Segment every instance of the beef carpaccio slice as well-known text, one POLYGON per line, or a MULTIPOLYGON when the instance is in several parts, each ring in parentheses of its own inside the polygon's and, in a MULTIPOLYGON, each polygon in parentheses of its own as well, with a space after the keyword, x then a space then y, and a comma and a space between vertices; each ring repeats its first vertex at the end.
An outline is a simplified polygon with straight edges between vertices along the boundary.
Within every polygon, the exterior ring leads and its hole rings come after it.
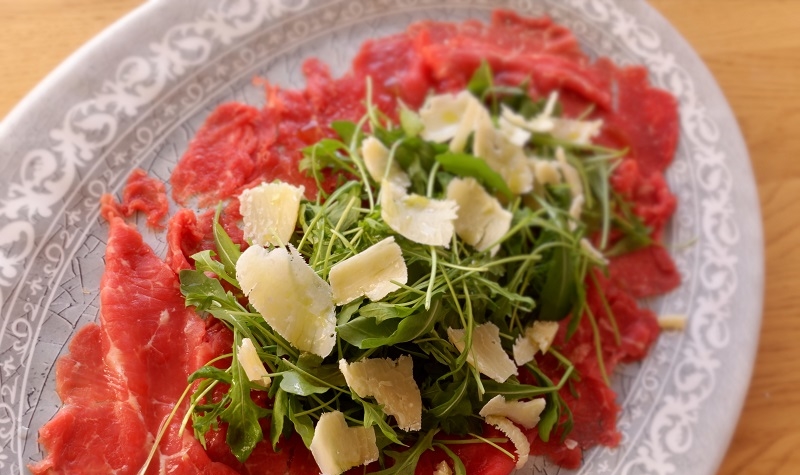
MULTIPOLYGON (((89 325, 78 332, 70 345, 70 353, 58 362, 56 375, 58 392, 65 405, 41 431, 40 440, 48 454, 44 460, 29 467, 33 473, 90 473, 135 474, 143 466, 163 421, 170 413, 186 387, 187 376, 214 355, 224 350, 207 338, 206 323, 185 307, 177 276, 143 241, 140 233, 109 210, 109 237, 106 252, 106 268, 101 284, 101 313, 99 323, 89 325)), ((232 474, 237 472, 222 464, 212 462, 189 430, 178 436, 178 424, 172 424, 164 437, 147 473, 232 474)), ((184 415, 185 406, 176 412, 177 421, 184 415)))
MULTIPOLYGON (((34 473, 136 473, 147 456, 160 427, 185 388, 187 375, 213 357, 230 351, 230 333, 211 318, 206 323, 184 307, 176 272, 191 267, 190 254, 213 247, 211 228, 214 204, 228 199, 222 223, 235 241, 244 244, 235 220, 239 217, 236 196, 243 190, 274 178, 305 186, 308 198, 314 197, 316 183, 297 169, 302 148, 334 133, 327 124, 334 120, 357 120, 363 115, 367 78, 371 77, 374 102, 390 117, 396 117, 398 100, 416 109, 430 91, 445 92, 462 90, 480 62, 487 59, 499 85, 527 85, 532 98, 543 98, 557 89, 566 117, 576 117, 589 111, 588 118, 605 121, 598 143, 629 151, 611 181, 615 191, 635 202, 632 210, 650 229, 655 245, 612 260, 608 277, 597 273, 587 284, 588 302, 605 345, 597 354, 589 319, 583 318, 573 337, 565 342, 566 327, 561 329, 557 343, 574 364, 582 379, 561 392, 576 417, 568 445, 558 433, 546 443, 538 439, 535 429, 529 432, 533 454, 543 454, 564 467, 575 468, 581 464, 582 451, 598 444, 614 446, 621 440, 615 424, 619 408, 600 371, 599 357, 608 373, 619 363, 642 359, 659 333, 654 314, 637 306, 635 298, 667 292, 681 281, 673 263, 660 243, 663 228, 677 205, 662 175, 674 155, 678 134, 677 104, 672 96, 649 85, 644 67, 618 67, 605 58, 592 62, 581 50, 572 32, 546 18, 523 18, 509 11, 496 11, 488 25, 477 21, 459 23, 419 22, 398 35, 365 41, 346 75, 333 79, 326 64, 311 58, 303 66, 307 88, 287 91, 267 84, 264 108, 235 103, 221 105, 207 119, 172 174, 173 199, 182 207, 196 202, 201 210, 181 209, 170 218, 166 234, 168 249, 164 263, 143 243, 139 233, 121 219, 137 210, 147 212, 150 224, 160 224, 164 190, 137 171, 132 177, 121 205, 105 198, 104 213, 110 225, 106 273, 102 282, 100 322, 80 330, 57 366, 57 387, 65 406, 39 433, 48 457, 30 467, 34 473)), ((188 429, 179 437, 177 422, 186 410, 184 404, 167 432, 148 473, 318 474, 315 463, 297 435, 281 442, 277 454, 266 441, 259 444, 246 464, 238 463, 225 444, 225 426, 208 434, 205 452, 188 429)), ((503 475, 512 470, 515 462, 487 444, 453 445, 470 474, 503 475)), ((423 455, 416 474, 430 474, 446 454, 430 451, 423 455)), ((553 357, 540 357, 537 363, 557 382, 562 370, 553 357)), ((334 187, 335 177, 321 185, 334 187)))

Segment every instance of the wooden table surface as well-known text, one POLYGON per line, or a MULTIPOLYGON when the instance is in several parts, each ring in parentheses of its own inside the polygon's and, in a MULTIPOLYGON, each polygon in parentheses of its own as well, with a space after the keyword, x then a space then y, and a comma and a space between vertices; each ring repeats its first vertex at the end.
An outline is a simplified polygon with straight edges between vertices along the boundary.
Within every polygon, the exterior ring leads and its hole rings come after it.
MULTIPOLYGON (((766 250, 766 290, 763 326, 754 375, 741 419, 718 475, 787 475, 800 473, 800 372, 800 314, 800 192, 800 0, 650 0, 694 46, 713 72, 732 105, 749 147, 759 191, 764 223, 766 250)), ((143 2, 139 0, 0 0, 0 117, 4 117, 16 103, 67 56, 101 30, 143 2)))

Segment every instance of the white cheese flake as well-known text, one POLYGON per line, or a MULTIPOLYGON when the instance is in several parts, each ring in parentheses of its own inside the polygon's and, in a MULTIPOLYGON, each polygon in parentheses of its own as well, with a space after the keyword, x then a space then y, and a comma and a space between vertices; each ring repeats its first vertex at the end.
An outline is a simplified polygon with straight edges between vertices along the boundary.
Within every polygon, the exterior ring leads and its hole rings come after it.
POLYGON ((529 160, 529 165, 531 168, 534 175, 535 182, 543 186, 561 183, 562 179, 559 169, 558 163, 553 161, 534 157, 529 160))
POLYGON ((559 169, 570 190, 572 198, 583 194, 583 184, 581 180, 579 172, 567 161, 565 150, 561 147, 556 147, 555 154, 559 169))
POLYGON ((507 135, 515 129, 519 129, 531 132, 544 134, 545 133, 551 134, 554 138, 579 145, 586 145, 591 144, 593 138, 600 134, 603 124, 603 120, 582 120, 552 117, 558 97, 558 93, 554 91, 549 96, 543 111, 535 117, 529 120, 504 105, 501 111, 500 124, 502 129, 506 131, 507 135))
POLYGON ((591 258, 601 265, 608 265, 608 261, 602 253, 586 238, 581 238, 580 243, 581 247, 589 256, 591 258))
POLYGON ((522 468, 528 460, 530 452, 530 444, 527 438, 523 432, 507 418, 500 416, 487 416, 485 419, 487 423, 495 427, 501 431, 511 440, 514 445, 517 456, 516 468, 522 468))
POLYGON ((532 325, 528 326, 517 338, 512 349, 515 362, 519 367, 533 360, 534 355, 539 351, 546 353, 552 344, 558 331, 559 327, 558 322, 544 321, 535 321, 532 325))
POLYGON ((512 348, 512 352, 514 360, 517 366, 521 366, 533 360, 538 348, 523 332, 516 339, 512 348))
POLYGON ((473 138, 473 154, 486 162, 488 166, 502 176, 511 191, 516 194, 523 194, 533 190, 533 174, 528 163, 524 150, 510 141, 504 133, 496 129, 488 113, 478 118, 473 138))
POLYGON ((514 126, 536 133, 550 133, 555 127, 556 120, 553 116, 558 97, 558 92, 554 91, 549 96, 544 108, 541 113, 529 120, 525 119, 522 115, 516 113, 511 109, 503 105, 501 112, 501 120, 505 121, 514 126))
POLYGON ((564 444, 567 449, 569 450, 573 450, 579 446, 578 442, 573 439, 568 438, 564 440, 564 444))
POLYGON ((688 322, 688 317, 683 314, 666 314, 658 316, 658 323, 661 329, 665 330, 680 331, 684 331, 688 322))
MULTIPOLYGON (((455 178, 448 184, 446 192, 447 199, 454 201, 458 206, 458 216, 454 224, 457 235, 466 242, 480 251, 484 251, 494 244, 506 234, 510 228, 513 215, 502 207, 497 199, 489 194, 474 178, 455 178)), ((493 257, 499 249, 499 245, 495 245, 490 252, 493 257)))
POLYGON ((457 94, 444 94, 429 96, 419 112, 419 116, 423 126, 421 134, 422 138, 428 141, 443 143, 454 138, 462 125, 464 116, 470 107, 474 108, 474 103, 478 101, 472 94, 465 90, 457 94))
POLYGON ((374 427, 348 427, 344 415, 338 411, 332 411, 321 415, 314 430, 314 436, 309 447, 322 475, 338 475, 353 467, 370 463, 377 460, 379 456, 374 427))
POLYGON ((433 475, 453 475, 453 471, 446 461, 442 460, 436 467, 433 473, 433 475))
POLYGON ((554 126, 551 132, 554 138, 580 145, 588 145, 592 143, 592 139, 599 135, 603 125, 603 120, 584 121, 580 120, 559 118, 554 120, 554 126))
POLYGON ((369 136, 363 140, 360 151, 368 172, 373 179, 379 184, 384 178, 406 189, 411 183, 409 178, 396 161, 390 161, 390 150, 384 146, 382 142, 373 136, 369 136))
POLYGON ((390 236, 359 253, 334 265, 330 270, 329 279, 333 294, 334 304, 343 305, 352 301, 359 297, 365 296, 374 302, 380 300, 390 293, 400 288, 395 282, 406 285, 408 277, 406 264, 403 258, 400 246, 395 242, 394 237, 390 236))
POLYGON ((457 217, 457 204, 451 200, 437 200, 414 194, 408 195, 404 189, 384 179, 381 186, 381 216, 391 229, 410 240, 422 244, 437 246, 449 247, 454 231, 454 221, 457 217))
POLYGON ((499 130, 503 133, 510 142, 517 146, 522 147, 528 142, 531 136, 531 132, 509 120, 505 116, 501 115, 498 121, 499 130))
POLYGON ((236 265, 237 277, 244 293, 248 297, 249 301, 271 327, 296 348, 324 357, 330 353, 335 344, 335 311, 330 285, 319 277, 293 246, 289 245, 288 250, 284 247, 279 247, 269 251, 259 246, 250 246, 240 257, 236 265))
POLYGON ((449 147, 450 151, 458 153, 463 151, 467 143, 469 137, 476 129, 477 124, 487 121, 491 122, 491 117, 483 105, 475 97, 470 94, 470 99, 467 107, 461 119, 455 134, 450 142, 449 147))
POLYGON ((243 218, 245 240, 259 246, 281 246, 288 243, 296 226, 300 204, 304 191, 304 187, 298 187, 285 183, 278 182, 274 183, 264 183, 256 187, 244 191, 239 195, 240 207, 240 212, 243 218))
POLYGON ((497 395, 486 403, 479 413, 482 417, 495 416, 500 416, 505 417, 522 426, 528 429, 534 428, 539 422, 541 413, 545 409, 546 403, 544 398, 539 398, 527 401, 506 401, 504 395, 497 395))
POLYGON ((568 225, 569 230, 573 232, 577 228, 582 216, 583 208, 585 201, 584 194, 580 194, 573 197, 571 201, 570 207, 568 213, 571 219, 568 225))
POLYGON ((245 372, 249 381, 266 388, 270 386, 271 380, 266 369, 263 364, 251 339, 249 338, 243 338, 242 342, 237 351, 237 360, 245 372))
MULTIPOLYGON (((513 375, 517 375, 517 367, 507 354, 501 345, 498 327, 490 322, 476 326, 473 330, 470 353, 467 357, 467 362, 483 374, 498 382, 503 382, 513 375)), ((449 341, 457 348, 459 352, 464 352, 466 347, 465 338, 465 330, 448 328, 447 332, 449 341)))
POLYGON ((420 391, 413 377, 413 359, 406 355, 402 355, 396 360, 385 358, 378 358, 366 359, 348 364, 346 360, 340 360, 339 367, 349 387, 360 397, 374 397, 377 402, 382 405, 385 413, 395 417, 399 428, 406 431, 417 431, 421 429, 421 422, 422 404, 420 391))

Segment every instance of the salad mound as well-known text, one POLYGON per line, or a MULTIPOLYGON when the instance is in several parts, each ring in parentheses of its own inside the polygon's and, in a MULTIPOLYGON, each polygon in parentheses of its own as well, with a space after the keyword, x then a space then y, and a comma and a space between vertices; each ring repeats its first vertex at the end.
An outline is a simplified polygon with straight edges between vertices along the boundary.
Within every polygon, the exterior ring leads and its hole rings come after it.
POLYGON ((103 213, 112 225, 100 323, 79 332, 60 368, 74 368, 91 361, 104 367, 93 391, 70 382, 76 371, 59 370, 59 390, 66 405, 40 433, 49 457, 30 467, 35 474, 89 466, 151 474, 172 469, 206 473, 341 473, 350 469, 392 473, 508 473, 534 455, 546 455, 563 467, 578 467, 585 448, 620 443, 615 421, 619 408, 608 384, 617 363, 641 360, 660 332, 655 315, 634 300, 668 291, 679 283, 679 276, 659 239, 676 203, 661 174, 670 161, 677 141, 676 104, 668 94, 649 87, 643 67, 619 68, 607 60, 589 61, 569 31, 546 18, 530 19, 497 10, 490 24, 418 22, 405 33, 364 43, 348 74, 334 80, 319 60, 306 61, 307 89, 287 90, 267 85, 267 105, 261 110, 242 104, 223 104, 208 118, 170 178, 174 200, 184 206, 168 221, 166 261, 160 261, 123 219, 140 209, 158 223, 165 192, 137 171, 119 204, 105 196, 103 213), (110 458, 87 453, 65 456, 62 449, 99 432, 73 415, 89 406, 129 416, 146 410, 141 420, 105 428, 102 437, 138 440, 136 448, 110 458), (88 356, 82 346, 98 341, 105 354, 101 361, 88 356), (129 360, 118 348, 137 348, 129 360))

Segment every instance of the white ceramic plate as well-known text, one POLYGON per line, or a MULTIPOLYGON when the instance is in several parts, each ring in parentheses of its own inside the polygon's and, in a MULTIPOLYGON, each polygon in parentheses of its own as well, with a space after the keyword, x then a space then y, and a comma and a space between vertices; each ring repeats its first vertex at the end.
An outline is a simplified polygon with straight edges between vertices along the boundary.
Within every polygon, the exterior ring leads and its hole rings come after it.
MULTIPOLYGON (((428 18, 456 21, 470 17, 487 18, 492 7, 508 7, 528 15, 548 14, 572 29, 590 54, 609 56, 619 63, 647 65, 653 83, 674 93, 680 100, 681 136, 677 158, 667 174, 680 207, 666 236, 684 280, 678 291, 648 303, 657 313, 687 313, 690 325, 684 333, 664 334, 644 363, 621 368, 613 379, 624 409, 618 424, 625 435, 620 448, 589 451, 580 473, 713 475, 724 454, 745 395, 756 349, 763 292, 763 268, 761 223, 749 158, 735 120, 714 80, 692 49, 653 9, 640 0, 329 0, 152 1, 140 8, 78 52, 43 83, 0 125, 0 299, 3 303, 0 333, 0 472, 22 474, 28 461, 41 459, 36 432, 58 409, 52 368, 76 328, 98 317, 98 284, 102 272, 106 227, 98 218, 98 197, 105 192, 118 193, 131 169, 141 167, 164 180, 205 117, 217 104, 232 100, 263 104, 262 90, 250 82, 257 75, 286 86, 302 86, 300 64, 304 58, 317 55, 333 65, 334 72, 343 73, 362 40, 403 30, 412 21, 428 18)), ((537 459, 522 471, 530 474, 547 468, 537 459)), ((147 236, 157 253, 166 248, 156 234, 147 236)))

